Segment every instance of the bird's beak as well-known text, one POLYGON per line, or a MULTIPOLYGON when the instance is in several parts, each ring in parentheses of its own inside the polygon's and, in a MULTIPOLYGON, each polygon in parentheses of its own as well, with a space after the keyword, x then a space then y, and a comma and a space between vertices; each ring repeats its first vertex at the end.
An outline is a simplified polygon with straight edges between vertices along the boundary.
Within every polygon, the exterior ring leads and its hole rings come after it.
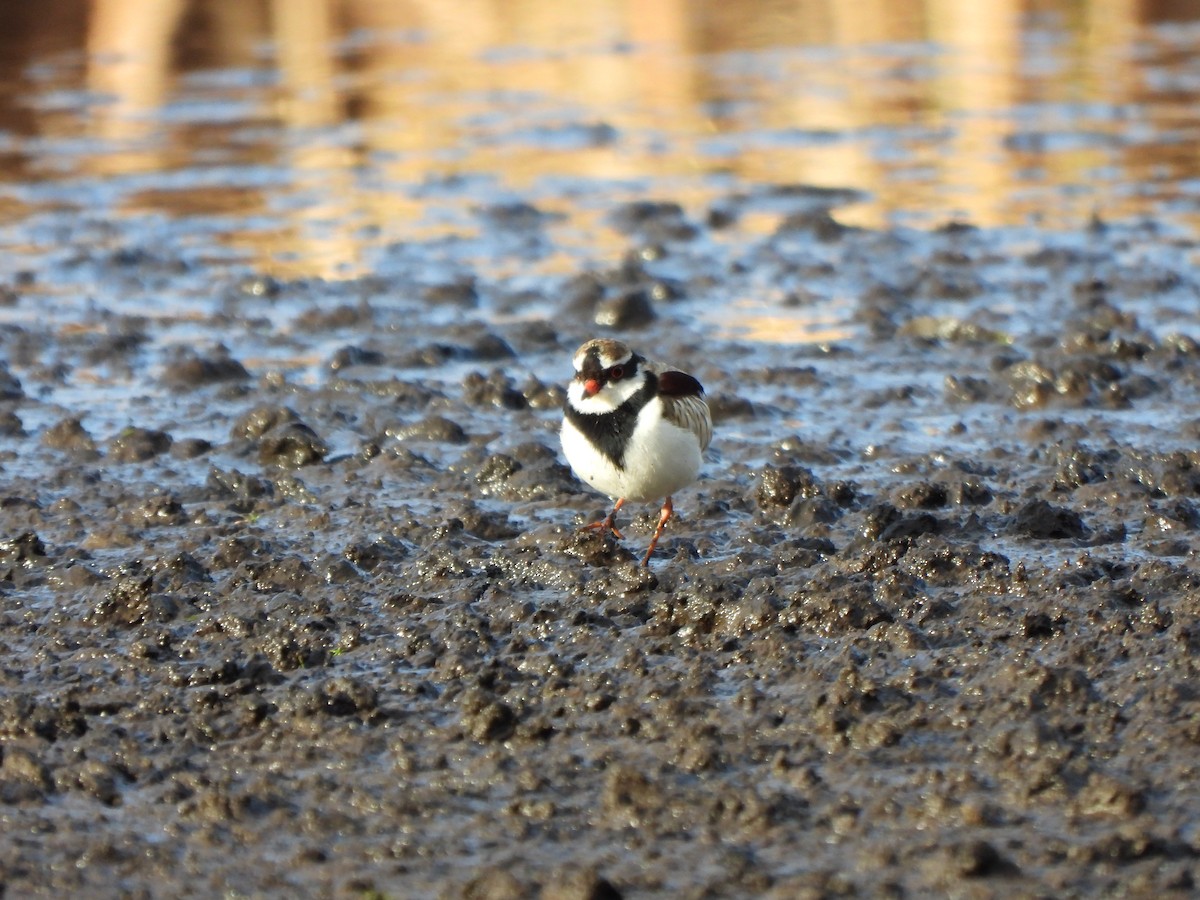
POLYGON ((590 378, 583 381, 584 393, 585 397, 591 397, 597 394, 601 388, 601 384, 598 379, 590 378))

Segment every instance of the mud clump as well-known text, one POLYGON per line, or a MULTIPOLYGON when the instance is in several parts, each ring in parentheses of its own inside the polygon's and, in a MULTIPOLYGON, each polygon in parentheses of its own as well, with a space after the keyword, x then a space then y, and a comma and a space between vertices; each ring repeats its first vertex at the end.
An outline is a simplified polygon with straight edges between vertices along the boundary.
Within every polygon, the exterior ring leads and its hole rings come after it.
POLYGON ((166 365, 162 377, 167 385, 181 389, 195 388, 216 383, 247 380, 251 376, 244 365, 226 353, 217 353, 210 355, 200 355, 190 351, 186 351, 179 354, 166 365))
POLYGON ((1087 532, 1081 516, 1072 510, 1054 506, 1045 500, 1033 500, 1021 507, 1014 516, 1013 527, 1016 532, 1029 538, 1058 540, 1083 538, 1087 532))
POLYGON ((308 426, 301 422, 289 422, 273 428, 260 436, 258 440, 258 459, 264 466, 276 466, 284 468, 299 468, 320 462, 328 452, 328 448, 324 441, 308 426))
POLYGON ((84 459, 94 459, 99 455, 93 437, 84 427, 79 417, 69 417, 60 421, 45 431, 42 437, 43 443, 48 447, 68 453, 84 459))
POLYGON ((610 214, 610 222, 617 230, 653 241, 691 241, 699 232, 697 227, 690 223, 682 206, 674 201, 637 200, 620 206, 610 214))
POLYGON ((10 372, 6 366, 0 365, 0 401, 14 401, 22 399, 25 395, 19 379, 10 372))
POLYGON ((594 320, 596 324, 618 330, 624 330, 642 328, 650 324, 657 316, 647 291, 641 288, 630 288, 615 296, 600 301, 595 308, 594 320))
POLYGON ((143 462, 170 450, 174 441, 169 434, 155 429, 130 428, 121 432, 110 441, 108 447, 108 457, 115 462, 143 462))

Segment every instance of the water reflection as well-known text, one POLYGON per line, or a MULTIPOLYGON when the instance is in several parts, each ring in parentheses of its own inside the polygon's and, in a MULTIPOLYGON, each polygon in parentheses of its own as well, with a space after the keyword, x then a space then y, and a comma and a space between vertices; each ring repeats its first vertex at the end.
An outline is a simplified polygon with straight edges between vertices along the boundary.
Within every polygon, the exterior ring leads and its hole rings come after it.
MULTIPOLYGON (((11 27, 1 34, 0 129, 8 132, 0 184, 216 170, 229 172, 229 184, 209 178, 116 182, 110 197, 115 215, 150 211, 256 219, 252 229, 231 221, 231 240, 264 267, 286 274, 348 275, 362 269, 365 233, 379 244, 441 229, 470 231, 470 217, 431 222, 421 187, 466 173, 489 173, 494 197, 521 190, 547 208, 579 213, 581 191, 610 201, 659 190, 702 209, 732 183, 801 183, 862 188, 871 199, 839 214, 856 224, 883 225, 903 214, 931 223, 958 217, 986 225, 1036 219, 1051 227, 1075 227, 1097 213, 1110 218, 1166 213, 1191 228, 1200 222, 1179 187, 1200 177, 1200 9, 1186 0, 1044 0, 1040 2, 931 0, 691 2, 561 4, 544 0, 478 0, 462 3, 338 0, 49 0, 11 13, 11 27)), ((0 189, 0 215, 18 217, 27 209, 0 189)), ((463 206, 489 197, 457 197, 463 206)))

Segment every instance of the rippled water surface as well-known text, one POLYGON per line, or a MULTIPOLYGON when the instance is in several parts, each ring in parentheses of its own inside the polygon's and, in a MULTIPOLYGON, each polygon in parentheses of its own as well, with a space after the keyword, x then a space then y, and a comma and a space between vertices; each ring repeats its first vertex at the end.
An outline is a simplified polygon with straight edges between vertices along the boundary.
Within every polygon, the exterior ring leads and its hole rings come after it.
MULTIPOLYGON (((1197 187, 1197 26, 1186 5, 986 3, 982 5, 901 2, 852 13, 821 4, 659 4, 637 13, 621 4, 590 4, 586 12, 542 3, 473 4, 469 15, 434 4, 342 3, 73 3, 60 0, 16 13, 4 37, 5 76, 0 106, 4 142, 3 199, 11 246, 44 246, 49 219, 68 211, 204 239, 260 270, 334 277, 375 270, 379 250, 392 242, 476 232, 472 208, 518 195, 565 217, 553 226, 554 251, 538 255, 538 270, 563 271, 576 255, 616 249, 594 216, 619 199, 668 192, 697 210, 760 184, 801 183, 861 192, 842 205, 846 221, 877 226, 898 221, 934 224, 958 217, 980 225, 1031 223, 1068 230, 1089 220, 1155 214, 1194 228, 1197 187)), ((761 208, 742 227, 770 227, 774 210, 761 208)))
MULTIPOLYGON (((604 2, 581 11, 552 4, 474 4, 469 15, 433 4, 343 3, 60 3, 15 11, 3 37, 4 80, 0 93, 0 241, 6 249, 0 275, 10 282, 36 270, 30 301, 3 311, 11 322, 31 315, 79 322, 89 308, 178 319, 162 340, 193 340, 187 322, 220 304, 215 286, 250 275, 339 279, 396 272, 439 279, 446 264, 464 263, 504 289, 540 288, 590 265, 611 263, 625 250, 604 215, 625 200, 670 197, 694 215, 731 218, 714 251, 770 230, 796 210, 832 205, 846 224, 934 226, 953 221, 1077 232, 1091 220, 1152 217, 1166 230, 1190 235, 1200 223, 1200 72, 1196 64, 1200 27, 1185 4, 983 5, 900 2, 849 14, 833 4, 656 4, 646 11, 604 2), (141 279, 111 288, 96 283, 86 253, 149 254, 166 248, 196 270, 165 295, 141 279), (537 206, 537 228, 507 235, 486 228, 487 209, 520 202, 537 206), (763 190, 793 183, 831 189, 828 198, 763 190)), ((695 310, 724 333, 769 341, 829 341, 845 335, 860 285, 831 273, 783 284, 747 279, 743 292, 695 310), (811 302, 780 307, 800 287, 811 302)))

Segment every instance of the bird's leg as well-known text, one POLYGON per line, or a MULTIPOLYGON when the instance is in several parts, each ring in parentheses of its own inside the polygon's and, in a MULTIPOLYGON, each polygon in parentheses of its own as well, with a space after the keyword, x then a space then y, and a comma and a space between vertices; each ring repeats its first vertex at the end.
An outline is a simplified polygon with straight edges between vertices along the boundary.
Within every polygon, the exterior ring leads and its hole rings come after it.
POLYGON ((660 512, 660 517, 654 534, 642 563, 643 566, 648 566, 650 558, 662 534, 667 523, 672 516, 673 512, 672 498, 668 496, 665 500, 664 504, 660 512))
POLYGON ((625 502, 625 498, 619 498, 611 511, 603 520, 584 526, 590 530, 598 530, 602 533, 610 530, 617 539, 623 540, 623 536, 614 523, 616 513, 621 509, 625 502))

